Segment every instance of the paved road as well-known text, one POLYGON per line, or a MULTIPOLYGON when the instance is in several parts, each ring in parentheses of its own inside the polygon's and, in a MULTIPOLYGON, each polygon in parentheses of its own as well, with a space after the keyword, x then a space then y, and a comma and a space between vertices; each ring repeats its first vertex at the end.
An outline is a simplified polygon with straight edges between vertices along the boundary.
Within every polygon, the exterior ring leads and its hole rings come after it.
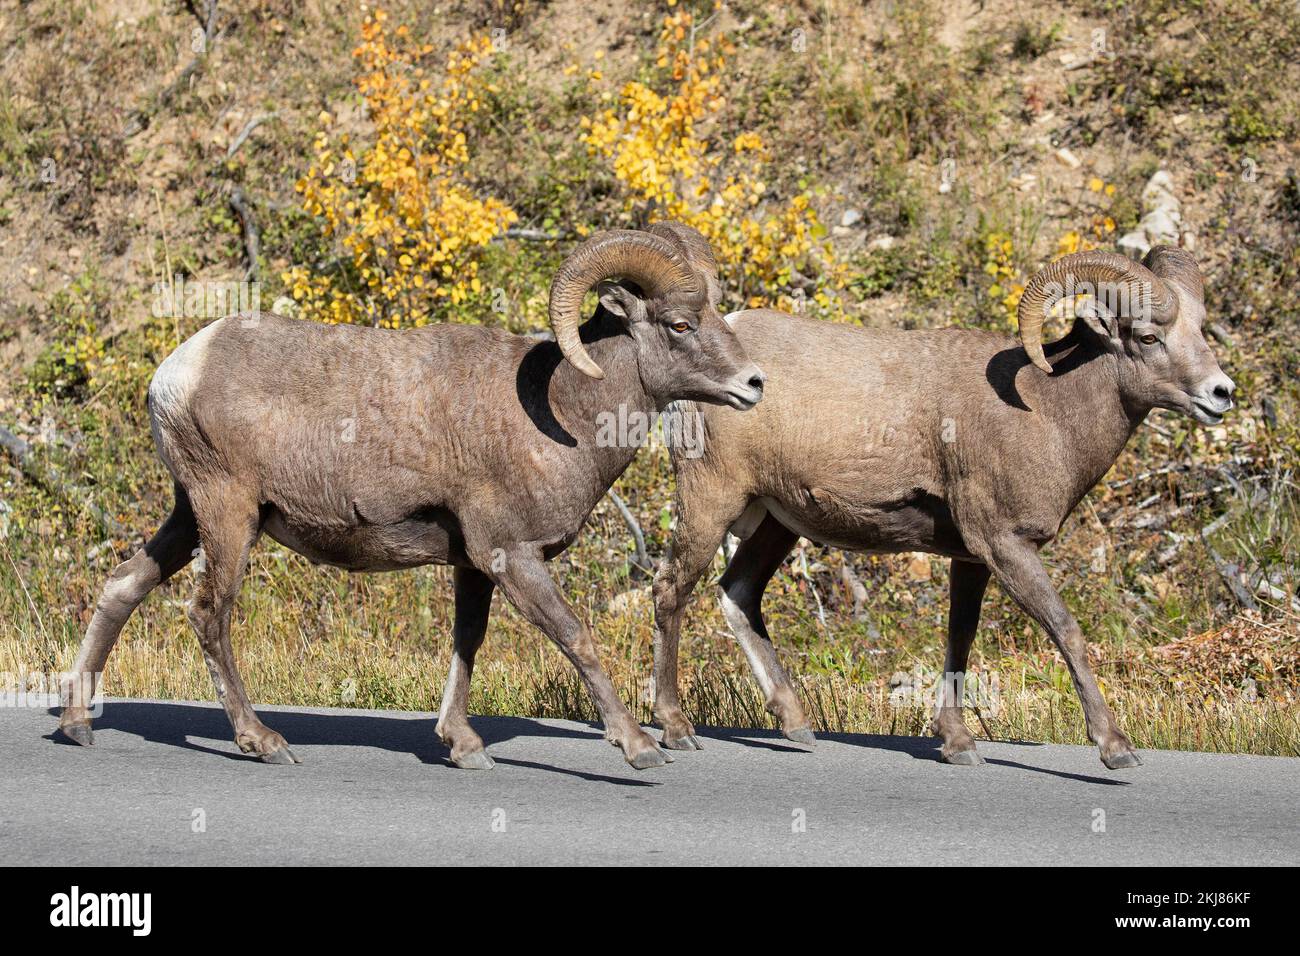
POLYGON ((430 714, 261 707, 265 723, 285 734, 303 765, 267 766, 238 754, 222 711, 212 704, 110 700, 96 724, 96 746, 86 749, 54 742, 55 718, 45 709, 0 709, 0 862, 7 864, 528 864, 639 863, 658 864, 1300 864, 1300 760, 1145 751, 1143 768, 1107 772, 1089 747, 980 743, 987 765, 960 769, 939 764, 931 740, 839 734, 808 752, 769 732, 704 729, 702 752, 682 754, 668 767, 641 772, 631 769, 593 726, 570 722, 488 717, 474 721, 498 764, 491 772, 462 771, 448 766, 430 714), (1103 812, 1105 831, 1093 832, 1103 812))

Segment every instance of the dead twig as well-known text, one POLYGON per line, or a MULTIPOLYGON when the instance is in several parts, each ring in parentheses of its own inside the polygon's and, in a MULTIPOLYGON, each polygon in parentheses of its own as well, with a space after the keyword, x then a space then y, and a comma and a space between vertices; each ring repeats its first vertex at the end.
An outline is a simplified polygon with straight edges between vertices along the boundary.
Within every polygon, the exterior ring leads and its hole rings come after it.
POLYGON ((231 159, 242 146, 256 128, 262 124, 278 117, 278 112, 273 112, 256 116, 249 120, 234 138, 227 150, 226 159, 231 159))
POLYGON ((796 564, 801 575, 806 581, 815 601, 818 619, 823 631, 827 630, 827 622, 824 607, 814 579, 809 569, 806 550, 801 542, 798 551, 798 559, 796 564))
POLYGON ((104 530, 115 538, 126 539, 130 537, 130 532, 94 503, 88 490, 67 482, 55 467, 41 462, 29 443, 0 426, 0 446, 9 456, 24 476, 56 498, 74 507, 82 508, 98 521, 104 530))
POLYGON ((1224 581, 1232 595, 1242 607, 1252 611, 1259 612, 1258 604, 1248 588, 1242 583, 1238 575, 1240 570, 1238 566, 1226 561, 1214 548, 1206 548, 1220 576, 1224 581))
POLYGON ((146 129, 155 115, 168 106, 172 99, 200 73, 206 64, 210 50, 224 32, 216 29, 218 6, 217 0, 209 0, 204 20, 201 47, 193 58, 182 70, 178 77, 157 95, 152 103, 132 111, 122 131, 122 138, 128 139, 146 129))
POLYGON ((241 188, 235 187, 231 192, 228 199, 230 205, 240 219, 243 229, 243 240, 247 264, 245 275, 245 280, 255 280, 257 273, 260 248, 260 234, 247 201, 241 188))
POLYGON ((631 561, 633 566, 648 575, 653 575, 655 566, 646 549, 645 538, 638 521, 622 499, 614 490, 610 489, 607 494, 614 504, 633 537, 635 549, 635 554, 631 561))
POLYGON ((854 572, 846 558, 841 565, 841 580, 853 600, 853 610, 854 618, 860 621, 865 619, 865 606, 868 599, 868 593, 864 585, 854 572))
POLYGON ((971 708, 975 713, 987 740, 992 741, 996 739, 985 721, 982 711, 978 706, 972 705, 971 708))
MULTIPOLYGON (((1189 471, 1196 467, 1203 467, 1185 463, 1177 463, 1140 473, 1128 478, 1107 482, 1107 487, 1111 489, 1117 489, 1174 473, 1180 473, 1189 471)), ((1250 464, 1252 459, 1245 456, 1234 456, 1226 461, 1225 465, 1233 465, 1250 464)))
POLYGON ((1172 532, 1167 532, 1173 540, 1172 544, 1157 555, 1157 564, 1162 567, 1166 566, 1171 563, 1186 543, 1196 537, 1207 540, 1227 523, 1230 516, 1225 513, 1207 525, 1194 535, 1182 535, 1172 532))
POLYGON ((1209 325, 1208 330, 1212 336, 1226 348, 1231 349, 1236 349, 1236 343, 1233 337, 1226 327, 1221 324, 1216 322, 1209 325))
POLYGON ((494 237, 492 241, 499 242, 508 239, 515 239, 525 241, 564 241, 575 237, 577 233, 567 232, 554 233, 543 230, 528 228, 508 228, 494 237))

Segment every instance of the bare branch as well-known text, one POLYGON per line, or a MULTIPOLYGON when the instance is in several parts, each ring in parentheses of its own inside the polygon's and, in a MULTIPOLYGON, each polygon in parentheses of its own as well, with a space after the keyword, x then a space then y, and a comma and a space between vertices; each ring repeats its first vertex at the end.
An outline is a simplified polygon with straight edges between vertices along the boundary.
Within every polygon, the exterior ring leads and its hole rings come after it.
POLYGON ((644 536, 638 521, 622 499, 614 490, 610 489, 607 494, 614 504, 633 537, 635 546, 635 554, 631 564, 647 574, 653 574, 655 569, 654 563, 647 553, 644 536))
POLYGON ((262 124, 279 116, 278 112, 256 116, 249 120, 232 141, 227 150, 226 159, 232 158, 255 129, 262 124))
POLYGON ((260 235, 248 203, 240 187, 234 187, 228 198, 229 203, 240 219, 243 227, 243 239, 247 263, 245 278, 251 280, 256 278, 260 248, 260 235))
POLYGON ((56 498, 75 508, 84 508, 113 538, 130 538, 130 532, 94 503, 88 490, 67 482, 56 468, 41 462, 29 443, 0 426, 0 445, 23 474, 30 480, 56 498))

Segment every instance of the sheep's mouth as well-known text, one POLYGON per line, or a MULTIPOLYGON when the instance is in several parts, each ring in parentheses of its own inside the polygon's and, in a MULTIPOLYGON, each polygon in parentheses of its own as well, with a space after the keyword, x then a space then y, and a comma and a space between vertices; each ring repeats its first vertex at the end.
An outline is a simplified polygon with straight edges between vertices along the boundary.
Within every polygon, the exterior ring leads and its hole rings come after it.
POLYGON ((1213 408, 1198 401, 1192 401, 1193 408, 1192 415, 1198 421, 1207 425, 1216 425, 1222 422, 1227 409, 1220 411, 1213 408))
POLYGON ((743 389, 731 389, 725 395, 726 403, 735 409, 743 411, 751 409, 756 406, 763 394, 760 389, 747 388, 743 389))

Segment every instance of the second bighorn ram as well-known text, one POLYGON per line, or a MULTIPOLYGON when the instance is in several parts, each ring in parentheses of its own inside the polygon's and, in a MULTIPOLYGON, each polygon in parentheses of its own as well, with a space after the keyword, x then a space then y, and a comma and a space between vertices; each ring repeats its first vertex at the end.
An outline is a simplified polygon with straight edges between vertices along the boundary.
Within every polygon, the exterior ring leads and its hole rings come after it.
POLYGON ((942 759, 957 764, 981 763, 953 690, 965 670, 989 575, 1051 636, 1066 661, 1083 706, 1089 734, 1107 768, 1134 767, 1140 760, 1103 699, 1090 667, 1083 632, 1054 588, 1038 554, 1090 488, 1105 475, 1148 412, 1158 407, 1184 412, 1202 423, 1216 424, 1232 406, 1233 382, 1222 373, 1201 332, 1205 313, 1201 275, 1193 259, 1180 249, 1156 247, 1141 265, 1113 253, 1084 251, 1052 263, 1030 280, 1018 307, 1023 350, 1005 336, 976 330, 872 331, 759 310, 728 316, 747 351, 770 376, 764 406, 747 416, 703 408, 707 440, 702 457, 686 457, 673 448, 679 512, 670 555, 655 579, 656 712, 668 748, 687 749, 698 746, 679 702, 677 673, 679 631, 686 601, 729 529, 743 539, 721 581, 725 615, 787 737, 808 743, 814 739, 802 706, 775 653, 761 614, 762 592, 800 535, 824 544, 873 553, 924 551, 952 557, 947 661, 933 729, 942 739, 942 759), (1047 310, 1059 299, 1089 295, 1070 333, 1044 351, 1041 334, 1047 310))
POLYGON ((76 743, 92 743, 89 697, 126 620, 149 592, 189 563, 200 547, 205 560, 188 613, 240 749, 273 764, 297 762, 283 736, 262 724, 249 702, 232 651, 228 625, 251 548, 263 532, 310 559, 356 571, 401 569, 436 563, 455 566, 454 653, 437 729, 458 766, 482 769, 493 765, 465 713, 470 676, 496 588, 554 641, 576 668, 599 709, 608 737, 637 769, 660 765, 667 759, 628 711, 599 663, 595 642, 544 566, 573 542, 592 509, 630 463, 637 449, 598 441, 598 417, 621 407, 650 418, 672 401, 684 399, 748 409, 761 399, 764 377, 716 311, 716 279, 696 267, 702 237, 680 224, 663 223, 644 231, 614 231, 591 237, 565 260, 551 287, 550 318, 557 342, 543 342, 480 327, 438 326, 394 332, 252 314, 219 319, 186 341, 161 364, 149 388, 149 412, 158 453, 175 480, 175 505, 169 518, 143 549, 113 572, 101 595, 64 694, 61 730, 76 743), (593 317, 579 328, 583 296, 598 284, 599 304, 593 317))

